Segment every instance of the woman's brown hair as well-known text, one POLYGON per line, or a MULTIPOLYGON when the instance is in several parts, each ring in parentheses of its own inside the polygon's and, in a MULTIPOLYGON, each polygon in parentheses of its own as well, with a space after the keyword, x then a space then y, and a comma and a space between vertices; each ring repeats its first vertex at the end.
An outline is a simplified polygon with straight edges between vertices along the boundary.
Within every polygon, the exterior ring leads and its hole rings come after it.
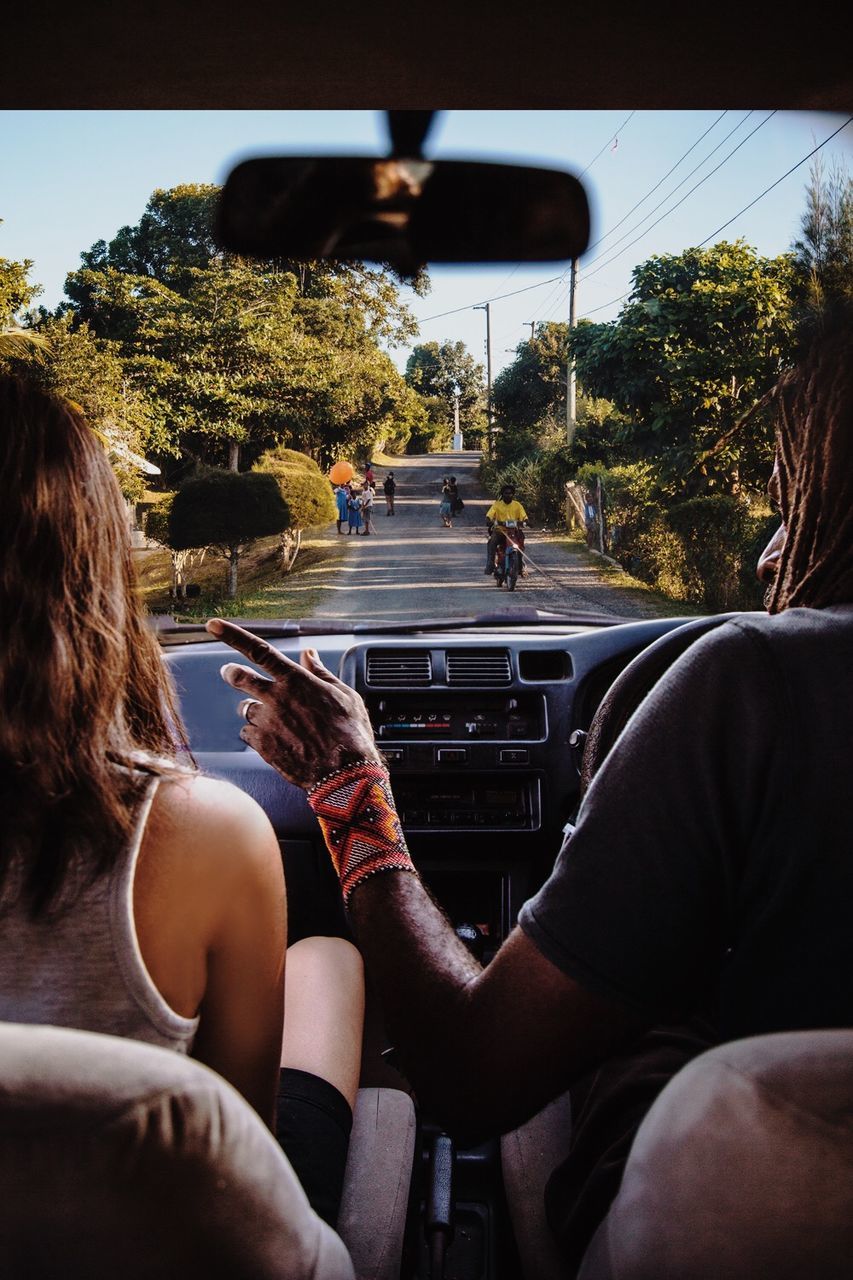
POLYGON ((161 772, 180 770, 189 748, 156 640, 147 626, 135 585, 126 508, 104 449, 77 409, 19 378, 0 376, 0 888, 8 888, 12 870, 33 914, 43 913, 82 880, 96 876, 110 866, 131 834, 140 789, 139 758, 144 753, 146 769, 161 772))
POLYGON ((797 605, 818 608, 853 602, 853 327, 850 307, 840 305, 825 314, 796 367, 781 379, 775 393, 777 452, 780 506, 787 535, 766 607, 772 614, 797 605))

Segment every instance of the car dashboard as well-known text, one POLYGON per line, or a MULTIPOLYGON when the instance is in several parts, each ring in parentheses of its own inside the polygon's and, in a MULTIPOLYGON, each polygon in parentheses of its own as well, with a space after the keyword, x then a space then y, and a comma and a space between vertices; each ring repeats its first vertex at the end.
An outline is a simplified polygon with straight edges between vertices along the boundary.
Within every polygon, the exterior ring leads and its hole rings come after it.
MULTIPOLYGON (((431 889, 456 926, 474 926, 487 954, 507 936, 522 904, 546 879, 578 802, 581 741, 597 706, 612 681, 637 653, 685 620, 670 618, 597 626, 559 625, 404 634, 331 634, 270 640, 271 645, 293 660, 310 643, 328 668, 361 694, 368 708, 379 748, 388 764, 393 790, 411 854, 431 889)), ((221 642, 171 645, 162 637, 196 762, 205 773, 233 783, 257 799, 269 816, 286 856, 315 855, 322 842, 319 829, 301 789, 287 782, 240 739, 239 694, 221 680, 218 669, 236 655, 221 642)))

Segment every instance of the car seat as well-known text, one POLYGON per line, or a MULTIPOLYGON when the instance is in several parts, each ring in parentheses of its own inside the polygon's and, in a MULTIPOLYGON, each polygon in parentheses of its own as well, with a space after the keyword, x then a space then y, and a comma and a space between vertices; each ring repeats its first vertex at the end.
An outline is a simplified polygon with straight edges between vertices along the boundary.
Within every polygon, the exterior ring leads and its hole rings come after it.
POLYGON ((315 1215, 276 1140, 235 1090, 211 1070, 173 1052, 131 1040, 62 1028, 0 1024, 0 1274, 44 1280, 135 1280, 175 1276, 190 1280, 390 1280, 398 1278, 414 1146, 414 1111, 410 1098, 398 1090, 362 1090, 356 1106, 338 1235, 315 1215))
MULTIPOLYGON (((578 1273, 578 1280, 744 1280, 767 1276, 777 1280, 841 1280, 850 1276, 853 1240, 853 1030, 779 1033, 726 1043, 699 1056, 681 1070, 660 1094, 637 1133, 616 1200, 592 1241, 578 1273)), ((506 1187, 514 1217, 523 1220, 516 1233, 526 1277, 546 1280, 567 1275, 543 1223, 532 1241, 525 1236, 523 1200, 514 1189, 523 1178, 525 1195, 540 1204, 547 1176, 566 1154, 568 1113, 563 1099, 502 1140, 506 1187)))

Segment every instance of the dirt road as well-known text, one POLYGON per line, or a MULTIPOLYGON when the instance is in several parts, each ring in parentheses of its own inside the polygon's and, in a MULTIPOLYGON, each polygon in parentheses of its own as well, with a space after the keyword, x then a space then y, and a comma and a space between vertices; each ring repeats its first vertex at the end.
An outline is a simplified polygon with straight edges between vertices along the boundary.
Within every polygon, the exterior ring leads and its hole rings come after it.
POLYGON ((532 607, 563 612, 589 610, 627 617, 649 616, 633 595, 604 584, 584 555, 574 553, 534 527, 528 530, 526 576, 519 581, 515 591, 498 590, 492 577, 485 576, 485 512, 493 498, 482 491, 477 481, 479 453, 449 453, 404 457, 393 468, 397 483, 395 516, 387 517, 381 484, 388 470, 376 467, 377 491, 372 536, 340 535, 339 541, 347 543, 347 553, 314 616, 344 619, 408 620, 468 616, 493 610, 532 607), (439 506, 443 477, 455 474, 466 509, 449 530, 441 526, 439 506))

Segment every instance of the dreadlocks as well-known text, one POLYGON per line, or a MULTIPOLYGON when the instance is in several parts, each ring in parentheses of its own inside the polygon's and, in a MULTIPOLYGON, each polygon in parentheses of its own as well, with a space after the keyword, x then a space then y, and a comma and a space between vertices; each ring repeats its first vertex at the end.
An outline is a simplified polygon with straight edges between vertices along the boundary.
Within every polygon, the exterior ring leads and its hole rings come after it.
POLYGON ((853 331, 849 313, 840 313, 813 338, 796 368, 783 377, 776 389, 776 431, 780 505, 787 536, 767 605, 772 614, 794 606, 820 607, 853 602, 853 331))

